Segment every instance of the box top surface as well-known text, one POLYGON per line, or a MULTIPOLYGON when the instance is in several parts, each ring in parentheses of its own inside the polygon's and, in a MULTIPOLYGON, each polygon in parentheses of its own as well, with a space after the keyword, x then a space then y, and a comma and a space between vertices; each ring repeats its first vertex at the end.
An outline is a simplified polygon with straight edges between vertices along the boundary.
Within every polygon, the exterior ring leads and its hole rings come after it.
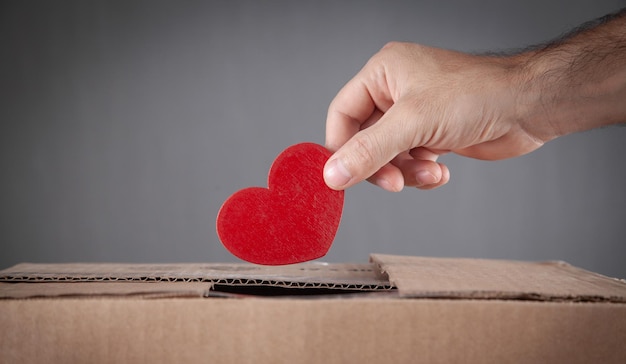
POLYGON ((139 296, 144 298, 211 296, 222 287, 255 287, 268 290, 278 288, 299 294, 305 290, 310 293, 393 291, 393 295, 408 298, 500 299, 515 300, 610 302, 626 303, 626 282, 610 278, 572 266, 563 262, 530 262, 480 259, 432 258, 372 254, 370 264, 308 263, 285 266, 262 266, 245 263, 165 264, 95 264, 81 263, 59 264, 41 264, 25 263, 0 271, 0 298, 57 297, 70 296, 139 296))

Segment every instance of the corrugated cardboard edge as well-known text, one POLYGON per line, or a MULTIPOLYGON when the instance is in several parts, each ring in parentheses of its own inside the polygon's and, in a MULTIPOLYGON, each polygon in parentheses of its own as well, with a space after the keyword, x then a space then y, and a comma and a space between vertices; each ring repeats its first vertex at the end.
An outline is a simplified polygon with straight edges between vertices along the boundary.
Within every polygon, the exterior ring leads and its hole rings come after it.
POLYGON ((603 302, 626 303, 626 283, 575 267, 567 263, 558 261, 538 262, 480 259, 414 257, 372 254, 369 260, 380 267, 380 271, 388 274, 390 283, 397 287, 400 296, 410 298, 452 298, 557 301, 588 302, 603 302))
MULTIPOLYGON (((386 277, 381 275, 376 266, 370 263, 361 264, 339 263, 321 263, 317 262, 286 266, 262 266, 245 263, 186 263, 178 264, 74 263, 56 264, 22 263, 0 271, 0 298, 52 297, 100 295, 109 296, 136 295, 146 297, 171 295, 176 297, 199 296, 221 296, 215 292, 206 293, 209 289, 230 286, 297 289, 359 292, 386 291, 392 289, 386 277)), ((303 292, 292 291, 296 294, 303 292)))

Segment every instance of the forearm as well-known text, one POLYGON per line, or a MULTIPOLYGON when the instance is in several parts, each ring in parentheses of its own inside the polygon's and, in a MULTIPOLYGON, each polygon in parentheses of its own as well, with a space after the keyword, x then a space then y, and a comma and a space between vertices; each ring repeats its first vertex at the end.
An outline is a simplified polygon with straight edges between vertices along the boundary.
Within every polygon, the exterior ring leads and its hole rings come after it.
POLYGON ((520 87, 517 94, 519 95, 517 116, 521 125, 533 136, 544 142, 562 135, 608 125, 626 122, 626 11, 622 10, 585 26, 562 39, 519 55, 512 58, 517 65, 514 80, 520 87))

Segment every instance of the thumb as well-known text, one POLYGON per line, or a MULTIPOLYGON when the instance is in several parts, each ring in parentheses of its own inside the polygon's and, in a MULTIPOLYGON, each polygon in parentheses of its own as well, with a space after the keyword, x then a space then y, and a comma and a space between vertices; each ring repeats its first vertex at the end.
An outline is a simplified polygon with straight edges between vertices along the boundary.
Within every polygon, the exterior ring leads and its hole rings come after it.
POLYGON ((324 180, 331 189, 342 190, 352 186, 370 177, 389 162, 402 151, 406 151, 412 148, 412 132, 407 130, 408 124, 406 118, 402 117, 408 115, 400 111, 399 105, 395 104, 374 124, 368 128, 358 132, 330 157, 324 168, 324 180))

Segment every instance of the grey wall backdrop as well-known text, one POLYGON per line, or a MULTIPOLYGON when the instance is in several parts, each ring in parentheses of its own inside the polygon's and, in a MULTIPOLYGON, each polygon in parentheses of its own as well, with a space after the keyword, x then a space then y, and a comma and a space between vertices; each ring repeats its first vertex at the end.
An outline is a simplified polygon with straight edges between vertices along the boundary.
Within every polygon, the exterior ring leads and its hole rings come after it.
MULTIPOLYGON (((451 1, 212 1, 110 1, 0 2, 0 268, 24 261, 39 262, 100 261, 133 262, 236 261, 218 242, 214 221, 221 203, 234 191, 252 185, 265 185, 268 167, 281 149, 304 140, 324 144, 325 113, 334 95, 380 47, 390 40, 410 41, 465 51, 501 50, 522 47, 550 39, 583 22, 626 6, 625 1, 451 1)), ((626 277, 626 127, 614 127, 564 137, 527 156, 499 162, 483 162, 450 155, 442 159, 450 165, 452 181, 434 192, 409 189, 395 195, 365 183, 348 190, 341 227, 326 261, 367 261, 369 253, 498 258, 534 260, 559 259, 612 276, 626 277)))

